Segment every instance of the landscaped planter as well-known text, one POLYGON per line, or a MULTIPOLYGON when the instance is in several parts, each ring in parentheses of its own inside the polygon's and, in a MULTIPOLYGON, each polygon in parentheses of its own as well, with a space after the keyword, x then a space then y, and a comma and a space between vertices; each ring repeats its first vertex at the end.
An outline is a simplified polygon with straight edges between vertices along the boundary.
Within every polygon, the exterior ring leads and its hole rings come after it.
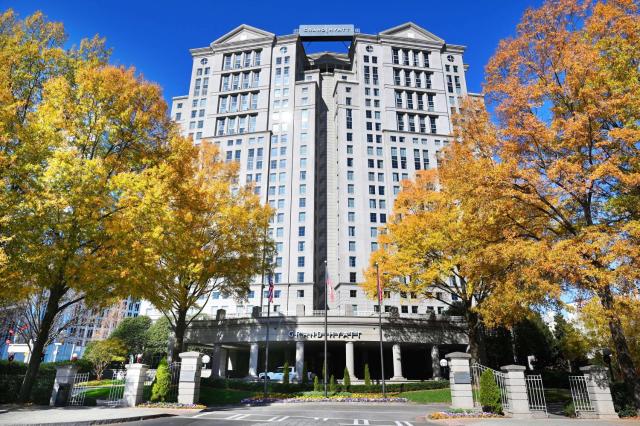
POLYGON ((445 411, 435 412, 428 415, 428 419, 433 420, 449 419, 460 418, 500 418, 504 416, 498 414, 486 412, 482 412, 469 410, 470 411, 445 411))

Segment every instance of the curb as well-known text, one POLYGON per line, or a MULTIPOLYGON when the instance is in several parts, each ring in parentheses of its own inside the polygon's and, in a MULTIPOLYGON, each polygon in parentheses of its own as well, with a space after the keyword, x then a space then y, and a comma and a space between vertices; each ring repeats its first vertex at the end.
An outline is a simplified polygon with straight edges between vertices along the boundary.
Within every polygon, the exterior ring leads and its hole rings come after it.
MULTIPOLYGON (((29 425, 42 426, 62 426, 75 425, 82 426, 106 424, 124 423, 168 417, 174 417, 174 414, 162 413, 157 414, 142 415, 118 418, 102 419, 91 420, 85 421, 65 422, 43 423, 28 423, 29 425)), ((10 425, 22 425, 26 423, 15 423, 10 425)))

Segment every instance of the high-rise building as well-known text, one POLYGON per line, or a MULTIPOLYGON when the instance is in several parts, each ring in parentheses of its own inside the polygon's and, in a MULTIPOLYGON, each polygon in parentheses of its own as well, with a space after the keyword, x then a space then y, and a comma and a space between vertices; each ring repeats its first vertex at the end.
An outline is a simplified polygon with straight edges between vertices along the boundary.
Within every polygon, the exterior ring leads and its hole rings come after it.
MULTIPOLYGON (((414 178, 416 172, 437 167, 440 150, 450 142, 453 114, 459 109, 461 98, 467 95, 463 46, 450 44, 412 22, 372 34, 363 34, 350 25, 325 25, 303 26, 292 34, 281 36, 243 24, 206 46, 190 50, 193 60, 188 94, 173 98, 171 116, 197 145, 205 140, 217 144, 225 161, 240 163, 238 185, 252 184, 257 194, 276 211, 267 231, 277 247, 274 272, 275 294, 271 315, 307 316, 324 307, 325 271, 337 294, 328 304, 333 313, 352 317, 373 315, 378 303, 366 296, 360 285, 372 251, 376 250, 379 228, 386 224, 403 180, 414 178), (305 45, 316 40, 349 42, 348 53, 306 53, 305 45)), ((401 318, 443 314, 447 295, 423 300, 415 294, 387 294, 383 306, 384 312, 397 312, 401 318)), ((215 291, 204 314, 212 318, 223 308, 227 318, 248 317, 257 305, 266 310, 267 299, 261 295, 263 278, 258 274, 247 300, 231 300, 215 291)), ((141 314, 157 315, 151 307, 143 307, 141 314)))

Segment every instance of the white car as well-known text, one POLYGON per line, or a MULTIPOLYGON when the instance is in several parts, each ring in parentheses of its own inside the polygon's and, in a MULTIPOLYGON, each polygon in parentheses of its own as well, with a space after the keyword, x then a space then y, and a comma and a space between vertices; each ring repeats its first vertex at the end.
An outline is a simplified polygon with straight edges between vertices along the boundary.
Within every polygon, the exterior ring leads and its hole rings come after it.
MULTIPOLYGON (((268 380, 282 381, 284 376, 284 366, 277 367, 275 372, 266 372, 267 381, 268 380)), ((292 382, 297 380, 297 374, 294 367, 290 365, 289 370, 289 380, 292 382)), ((265 376, 264 372, 258 374, 259 380, 263 380, 265 376)))

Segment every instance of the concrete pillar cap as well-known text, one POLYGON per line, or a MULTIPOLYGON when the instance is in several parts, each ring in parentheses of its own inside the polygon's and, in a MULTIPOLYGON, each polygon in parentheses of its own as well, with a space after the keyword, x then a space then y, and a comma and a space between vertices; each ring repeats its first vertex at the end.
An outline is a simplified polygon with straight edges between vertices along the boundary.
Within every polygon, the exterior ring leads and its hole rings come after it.
POLYGON ((199 352, 195 351, 190 351, 188 352, 183 352, 179 354, 179 356, 181 359, 190 358, 198 358, 202 356, 203 355, 199 352))
POLYGON ((603 372, 607 370, 607 368, 603 366, 595 365, 587 365, 589 366, 585 366, 578 368, 583 372, 587 373, 594 372, 603 372))
POLYGON ((471 357, 471 355, 467 353, 461 352, 451 352, 453 353, 446 354, 445 357, 447 359, 470 359, 471 357))
POLYGON ((525 371, 526 369, 526 367, 525 366, 517 365, 505 365, 507 366, 502 366, 501 369, 503 371, 525 371))
POLYGON ((79 366, 74 364, 68 364, 64 365, 59 365, 55 366, 56 370, 56 371, 67 370, 78 370, 79 368, 79 366))
POLYGON ((137 369, 148 368, 148 365, 140 363, 135 363, 131 364, 126 364, 125 367, 127 369, 137 369))

